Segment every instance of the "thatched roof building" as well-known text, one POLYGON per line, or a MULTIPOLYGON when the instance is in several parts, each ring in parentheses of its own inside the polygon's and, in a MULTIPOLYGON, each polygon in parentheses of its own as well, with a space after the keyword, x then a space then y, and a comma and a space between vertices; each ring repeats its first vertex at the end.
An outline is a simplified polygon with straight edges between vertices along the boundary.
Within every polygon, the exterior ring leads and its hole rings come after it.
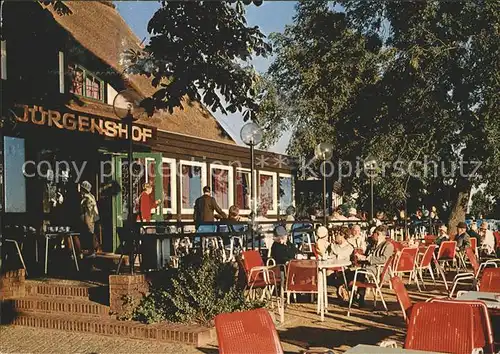
MULTIPOLYGON (((72 13, 67 15, 60 15, 51 7, 47 7, 55 19, 75 40, 105 63, 118 74, 123 72, 124 68, 120 64, 120 59, 123 52, 128 49, 140 49, 140 41, 117 11, 112 3, 108 1, 70 1, 65 3, 70 9, 72 13)), ((165 111, 159 112, 152 117, 140 121, 140 123, 155 126, 157 129, 231 144, 236 144, 211 113, 202 104, 186 99, 182 109, 176 108, 172 114, 165 111)), ((116 118, 110 105, 83 99, 84 105, 74 103, 70 104, 71 109, 91 114, 107 116, 111 118, 116 118)), ((153 94, 156 90, 151 84, 151 80, 144 76, 136 75, 131 75, 124 78, 129 86, 145 97, 153 94)))

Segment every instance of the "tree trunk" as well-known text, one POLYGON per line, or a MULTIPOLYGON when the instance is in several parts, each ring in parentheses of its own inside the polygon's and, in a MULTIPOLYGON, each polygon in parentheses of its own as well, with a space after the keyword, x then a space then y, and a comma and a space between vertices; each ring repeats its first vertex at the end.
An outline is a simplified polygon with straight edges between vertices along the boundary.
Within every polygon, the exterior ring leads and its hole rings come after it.
POLYGON ((457 232, 457 223, 465 221, 465 217, 466 213, 472 186, 470 182, 466 180, 457 181, 457 190, 453 202, 448 224, 448 235, 455 235, 457 232))

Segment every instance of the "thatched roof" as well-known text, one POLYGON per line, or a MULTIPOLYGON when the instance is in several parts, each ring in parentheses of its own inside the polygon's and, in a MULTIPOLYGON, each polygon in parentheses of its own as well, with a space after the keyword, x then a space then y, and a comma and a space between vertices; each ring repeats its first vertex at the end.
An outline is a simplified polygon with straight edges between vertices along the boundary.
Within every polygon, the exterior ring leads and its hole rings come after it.
MULTIPOLYGON (((64 3, 73 11, 70 15, 59 15, 49 6, 48 10, 52 12, 55 20, 78 42, 97 57, 119 73, 123 72, 123 68, 120 64, 120 56, 126 49, 140 49, 140 41, 117 11, 112 3, 108 1, 69 1, 64 3)), ((211 113, 200 103, 185 100, 183 105, 184 109, 176 109, 172 115, 165 111, 156 113, 152 118, 144 120, 144 124, 153 125, 159 129, 193 136, 235 144, 234 140, 226 132, 211 113)), ((155 92, 155 88, 151 85, 151 81, 147 77, 138 75, 131 75, 126 78, 129 84, 143 96, 149 96, 155 92)), ((88 113, 101 114, 103 105, 83 107, 77 107, 73 104, 72 109, 79 109, 88 113)), ((112 109, 110 106, 108 110, 112 113, 112 109)))

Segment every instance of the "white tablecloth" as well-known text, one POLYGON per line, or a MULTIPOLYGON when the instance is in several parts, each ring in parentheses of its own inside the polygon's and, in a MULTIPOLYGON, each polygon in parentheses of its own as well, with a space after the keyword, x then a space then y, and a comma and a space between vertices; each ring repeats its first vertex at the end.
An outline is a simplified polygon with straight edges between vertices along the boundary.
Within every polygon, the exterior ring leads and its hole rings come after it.
POLYGON ((479 300, 484 302, 488 308, 495 309, 500 309, 500 293, 480 292, 474 291, 470 291, 466 293, 455 299, 460 300, 466 301, 473 300, 479 300))

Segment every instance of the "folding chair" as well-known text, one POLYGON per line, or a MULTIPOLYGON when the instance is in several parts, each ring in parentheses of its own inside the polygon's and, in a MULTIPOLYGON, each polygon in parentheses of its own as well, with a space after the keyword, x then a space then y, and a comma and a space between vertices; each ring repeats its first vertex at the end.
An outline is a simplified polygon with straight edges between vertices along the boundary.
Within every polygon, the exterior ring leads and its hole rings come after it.
POLYGON ((376 306, 377 295, 380 295, 383 305, 386 311, 388 311, 386 304, 384 300, 380 285, 388 271, 390 272, 390 270, 393 260, 393 256, 391 256, 386 262, 380 275, 380 282, 376 274, 374 274, 370 271, 365 269, 359 268, 355 270, 354 280, 348 284, 352 287, 351 289, 348 312, 346 316, 350 316, 350 311, 352 304, 353 298, 358 288, 372 289, 374 293, 374 306, 376 306), (362 274, 366 275, 365 276, 365 281, 358 281, 358 275, 362 274))
POLYGON ((404 349, 460 354, 467 354, 479 352, 474 346, 474 313, 471 307, 463 304, 455 303, 422 302, 413 305, 409 320, 407 334, 404 346, 404 349))
MULTIPOLYGON (((283 349, 277 332, 274 324, 267 310, 262 308, 248 311, 218 314, 215 318, 215 325, 219 350, 219 354, 260 354, 264 353, 269 354, 283 354, 283 349)), ((328 350, 305 350, 303 354, 324 353, 328 353, 328 350)))
POLYGON ((411 310, 413 306, 413 304, 405 287, 402 279, 397 276, 393 276, 390 280, 392 287, 396 294, 397 299, 402 311, 404 320, 408 323, 411 314, 411 310))
POLYGON ((482 292, 493 292, 500 293, 500 268, 486 268, 483 272, 482 276, 480 280, 479 291, 482 292))
POLYGON ((417 274, 415 270, 416 266, 416 262, 419 250, 417 247, 404 247, 399 253, 396 259, 395 265, 394 266, 393 273, 400 275, 407 273, 409 273, 409 279, 408 283, 410 284, 413 278, 414 278, 419 288, 418 279, 417 274))
POLYGON ((456 241, 443 241, 440 246, 437 257, 435 257, 436 274, 440 273, 444 282, 445 287, 447 291, 449 290, 444 270, 444 263, 453 262, 457 263, 456 262, 456 241), (442 268, 441 263, 443 263, 443 267, 442 268))
MULTIPOLYGON (((469 261, 473 268, 473 272, 461 273, 458 274, 454 277, 452 289, 448 297, 453 297, 454 292, 458 284, 459 285, 474 285, 474 281, 476 284, 479 279, 481 271, 486 267, 490 265, 496 268, 497 264, 491 261, 487 261, 480 264, 479 263, 476 257, 476 255, 472 247, 468 247, 466 250, 466 254, 469 261), (472 284, 463 282, 467 280, 472 280, 472 284)), ((477 289, 477 283, 476 286, 477 289)))
POLYGON ((287 296, 287 303, 290 304, 290 295, 292 294, 303 293, 318 294, 318 260, 297 260, 293 259, 288 263, 286 279, 284 292, 287 296))
MULTIPOLYGON (((422 284, 425 290, 425 282, 423 276, 423 271, 428 270, 434 283, 435 284, 436 284, 434 276, 431 265, 431 263, 434 257, 435 250, 437 247, 437 245, 431 244, 425 248, 425 250, 420 260, 419 264, 416 265, 415 272, 419 275, 422 282, 422 284)), ((420 287, 418 282, 417 283, 420 292, 420 287)))
POLYGON ((471 307, 473 311, 473 317, 474 321, 473 325, 474 339, 473 348, 481 348, 486 353, 494 353, 494 344, 493 329, 488 309, 484 302, 477 300, 465 301, 449 299, 432 298, 429 302, 434 303, 457 303, 461 305, 466 305, 471 307))

